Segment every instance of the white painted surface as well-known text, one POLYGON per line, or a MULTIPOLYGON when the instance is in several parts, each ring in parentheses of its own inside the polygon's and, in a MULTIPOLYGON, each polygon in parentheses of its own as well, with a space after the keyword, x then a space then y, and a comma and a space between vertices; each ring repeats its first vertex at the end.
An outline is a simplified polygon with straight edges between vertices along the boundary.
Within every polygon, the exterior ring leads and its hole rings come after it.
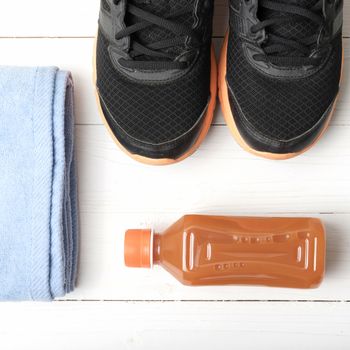
POLYGON ((168 349, 210 349, 221 350, 234 349, 245 350, 272 349, 295 350, 300 349, 315 350, 348 350, 350 342, 350 303, 313 303, 263 302, 259 303, 223 302, 154 302, 132 303, 108 302, 58 302, 50 305, 40 304, 2 305, 2 316, 6 314, 6 321, 1 316, 0 325, 0 341, 3 349, 93 350, 120 349, 124 350, 145 349, 163 350, 168 349))
MULTIPOLYGON (((118 349, 177 349, 181 348, 224 349, 350 349, 350 339, 350 101, 348 71, 350 56, 350 39, 345 39, 345 76, 339 105, 330 129, 319 144, 303 156, 286 162, 272 162, 256 158, 242 151, 230 136, 219 111, 209 136, 196 154, 188 160, 170 167, 154 168, 135 163, 118 150, 109 137, 98 116, 91 79, 92 51, 99 0, 54 1, 50 0, 10 1, 0 0, 0 64, 19 65, 55 65, 73 72, 76 85, 77 137, 80 203, 82 230, 78 289, 65 300, 49 304, 0 304, 0 350, 27 349, 107 350, 118 349), (235 287, 190 288, 182 286, 163 270, 129 270, 124 267, 122 254, 123 234, 126 228, 151 226, 160 231, 185 213, 280 215, 318 216, 325 221, 328 233, 327 266, 326 280, 317 290, 299 290, 235 287)), ((226 0, 217 0, 215 43, 219 49, 227 18, 226 0)), ((350 6, 346 1, 344 36, 350 36, 350 6)))

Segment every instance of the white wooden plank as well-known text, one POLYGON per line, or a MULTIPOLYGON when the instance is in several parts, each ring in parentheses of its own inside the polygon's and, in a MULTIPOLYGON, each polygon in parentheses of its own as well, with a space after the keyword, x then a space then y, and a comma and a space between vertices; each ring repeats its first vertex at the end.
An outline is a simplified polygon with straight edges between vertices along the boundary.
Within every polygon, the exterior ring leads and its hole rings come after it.
POLYGON ((350 342, 350 303, 191 303, 141 303, 87 302, 81 303, 28 304, 0 304, 0 313, 7 316, 0 318, 0 347, 4 350, 36 350, 40 349, 61 350, 83 350, 148 349, 161 350, 165 348, 171 350, 183 349, 222 350, 232 349, 249 350, 263 349, 308 350, 314 349, 323 350, 335 349, 340 350, 348 350, 350 342))
MULTIPOLYGON (((95 99, 94 88, 92 82, 92 63, 93 45, 94 39, 83 39, 0 39, 0 65, 55 65, 63 69, 71 70, 73 73, 76 87, 75 91, 76 101, 77 123, 82 124, 102 124, 101 120, 98 114, 95 99)), ((348 78, 350 73, 345 68, 341 94, 335 116, 332 122, 333 125, 350 125, 350 106, 349 91, 350 81, 348 78)), ((350 59, 350 40, 345 40, 345 66, 349 65, 350 59)), ((224 124, 224 122, 220 108, 217 107, 215 123, 220 124, 224 124)), ((219 56, 219 53, 222 39, 213 39, 219 56)))
POLYGON ((316 146, 302 156, 287 161, 273 162, 255 157, 241 150, 230 134, 226 127, 213 127, 204 143, 192 157, 176 165, 165 167, 151 167, 137 163, 127 156, 116 147, 103 126, 79 126, 77 131, 79 167, 80 173, 81 208, 84 212, 109 211, 119 213, 156 212, 160 210, 167 212, 202 210, 253 212, 350 212, 349 196, 350 192, 349 174, 350 170, 349 136, 350 128, 333 126, 316 146))
POLYGON ((350 214, 325 216, 330 232, 329 250, 330 271, 322 288, 311 291, 302 291, 259 288, 184 288, 163 271, 128 270, 124 268, 122 255, 123 235, 126 228, 149 225, 161 230, 185 213, 240 214, 257 214, 293 212, 297 213, 339 212, 350 213, 349 195, 350 189, 348 178, 349 171, 348 136, 350 128, 333 126, 318 146, 303 156, 287 162, 271 162, 258 159, 241 151, 224 127, 214 127, 205 143, 193 157, 175 166, 162 168, 144 166, 134 162, 116 148, 103 126, 78 126, 77 131, 77 141, 80 182, 80 207, 82 214, 82 250, 79 289, 68 298, 81 299, 205 299, 315 299, 349 299, 350 275, 350 263, 345 251, 350 245, 347 228, 350 224, 350 214), (255 174, 259 168, 259 177, 255 174))
MULTIPOLYGON (((73 1, 67 0, 62 0, 58 3, 54 1, 40 0, 33 0, 29 2, 25 0, 20 0, 16 1, 2 1, 0 4, 0 37, 12 37, 16 36, 29 37, 27 36, 44 37, 48 36, 55 37, 79 37, 94 36, 97 29, 97 21, 99 6, 99 0, 91 1, 77 0, 73 1)), ((215 0, 216 9, 214 27, 214 36, 223 36, 227 27, 228 9, 227 0, 215 0)), ((345 22, 344 29, 344 36, 350 36, 350 5, 348 1, 344 1, 345 5, 344 18, 345 22)))
MULTIPOLYGON (((350 237, 347 232, 350 225, 350 215, 311 215, 322 218, 325 223, 327 231, 327 270, 325 280, 318 289, 304 290, 276 288, 238 286, 212 287, 186 287, 181 284, 159 266, 152 269, 132 269, 124 267, 123 249, 124 231, 130 228, 154 228, 157 232, 161 232, 178 219, 185 213, 202 213, 234 215, 238 213, 233 209, 224 211, 212 209, 207 211, 193 208, 188 210, 179 207, 178 212, 170 213, 163 213, 162 202, 157 211, 146 213, 119 213, 113 210, 112 206, 105 210, 98 207, 101 202, 95 201, 95 210, 91 208, 88 212, 83 212, 81 216, 81 248, 78 286, 75 292, 66 297, 71 300, 219 300, 350 300, 350 237)), ((127 186, 130 191, 130 196, 137 200, 131 186, 127 186)), ((117 196, 115 201, 122 201, 125 197, 117 196)), ((232 208, 236 202, 232 199, 232 208)), ((262 211, 256 215, 264 215, 262 211)))
POLYGON ((45 0, 34 0, 30 1, 22 0, 17 1, 1 1, 0 6, 0 37, 14 37, 18 36, 27 37, 63 37, 75 37, 94 36, 97 30, 97 21, 100 1, 84 0, 62 0, 58 2, 53 0, 49 1, 45 0))

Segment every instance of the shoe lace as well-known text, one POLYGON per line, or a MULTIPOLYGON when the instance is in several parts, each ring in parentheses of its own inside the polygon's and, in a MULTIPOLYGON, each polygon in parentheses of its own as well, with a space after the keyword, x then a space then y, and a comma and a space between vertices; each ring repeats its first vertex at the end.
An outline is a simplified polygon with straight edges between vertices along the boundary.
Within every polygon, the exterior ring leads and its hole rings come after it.
POLYGON ((172 52, 171 48, 178 47, 182 47, 184 52, 189 49, 189 45, 195 46, 199 41, 196 34, 191 27, 184 25, 177 20, 182 16, 193 12, 193 6, 188 6, 183 8, 179 11, 174 11, 163 17, 144 10, 132 4, 128 4, 126 10, 127 14, 134 16, 138 20, 120 31, 116 35, 117 40, 127 37, 131 39, 129 54, 130 59, 121 58, 119 61, 124 67, 132 69, 149 70, 160 70, 183 69, 187 68, 189 64, 188 57, 181 57, 181 55, 172 52), (173 37, 150 43, 146 45, 139 42, 133 35, 133 34, 152 27, 159 27, 173 34, 173 37))
POLYGON ((322 12, 322 0, 317 1, 312 7, 306 5, 296 4, 290 4, 273 0, 259 0, 259 11, 269 10, 272 15, 251 27, 252 34, 265 29, 266 36, 262 46, 264 54, 258 54, 254 55, 254 59, 261 61, 268 61, 276 65, 285 66, 315 65, 321 62, 321 57, 317 56, 313 57, 311 54, 312 50, 316 47, 319 41, 321 32, 324 27, 325 21, 322 12), (297 37, 291 38, 287 38, 275 32, 274 28, 292 23, 295 27, 299 24, 303 25, 312 23, 315 29, 305 37, 301 32, 297 37))

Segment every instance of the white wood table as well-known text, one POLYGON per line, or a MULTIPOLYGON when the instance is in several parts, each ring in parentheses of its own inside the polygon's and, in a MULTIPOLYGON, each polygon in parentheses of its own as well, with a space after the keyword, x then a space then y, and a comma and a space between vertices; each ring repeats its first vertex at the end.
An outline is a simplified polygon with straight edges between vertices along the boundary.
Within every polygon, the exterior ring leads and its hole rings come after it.
MULTIPOLYGON (((161 168, 141 165, 126 157, 114 144, 99 119, 92 82, 92 56, 99 4, 99 0, 17 0, 0 0, 0 64, 15 65, 55 65, 72 71, 76 85, 76 130, 81 221, 81 248, 78 285, 76 291, 65 299, 48 304, 34 303, 0 304, 0 349, 54 350, 177 349, 318 349, 350 350, 350 100, 348 72, 350 57, 350 4, 345 0, 345 77, 336 115, 328 131, 319 144, 304 155, 290 161, 276 162, 259 159, 242 151, 232 138, 219 111, 208 137, 195 155, 180 164, 161 168), (315 216, 324 219, 328 231, 327 272, 324 284, 317 290, 298 290, 245 287, 217 287, 189 288, 181 285, 161 269, 147 270, 130 270, 123 266, 123 236, 126 228, 151 226, 160 231, 186 213, 198 213, 232 215, 253 215, 315 216)), ((219 49, 226 26, 228 9, 226 0, 217 0, 214 40, 219 49)))

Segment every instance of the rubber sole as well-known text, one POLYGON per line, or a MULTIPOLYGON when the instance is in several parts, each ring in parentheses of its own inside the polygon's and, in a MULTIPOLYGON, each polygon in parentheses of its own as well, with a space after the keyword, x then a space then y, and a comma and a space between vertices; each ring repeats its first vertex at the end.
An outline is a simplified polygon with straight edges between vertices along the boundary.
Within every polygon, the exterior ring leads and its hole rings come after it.
POLYGON ((161 166, 174 164, 184 160, 193 154, 199 147, 207 135, 211 125, 213 118, 216 105, 217 95, 217 78, 218 76, 216 59, 213 45, 211 51, 211 75, 210 90, 211 96, 201 130, 196 140, 189 150, 188 150, 178 158, 174 159, 163 158, 159 159, 150 158, 138 155, 130 152, 121 144, 109 125, 103 111, 98 93, 96 82, 97 81, 96 58, 96 52, 97 38, 96 38, 94 47, 93 64, 93 81, 95 88, 95 94, 100 116, 105 126, 109 132, 112 138, 119 148, 126 154, 133 159, 144 164, 157 166, 161 166))
MULTIPOLYGON (((263 158, 274 160, 285 160, 293 158, 302 154, 311 148, 321 139, 328 127, 333 116, 338 98, 337 96, 330 114, 319 136, 314 141, 314 142, 299 152, 279 154, 275 153, 263 152, 254 149, 248 145, 240 133, 236 125, 234 117, 230 105, 227 82, 226 77, 228 37, 228 33, 227 32, 224 42, 221 53, 219 65, 219 76, 218 80, 219 90, 219 97, 224 118, 232 134, 239 145, 245 150, 250 153, 263 158)), ((344 53, 342 59, 344 62, 344 53)), ((342 69, 344 65, 342 62, 342 69)))

